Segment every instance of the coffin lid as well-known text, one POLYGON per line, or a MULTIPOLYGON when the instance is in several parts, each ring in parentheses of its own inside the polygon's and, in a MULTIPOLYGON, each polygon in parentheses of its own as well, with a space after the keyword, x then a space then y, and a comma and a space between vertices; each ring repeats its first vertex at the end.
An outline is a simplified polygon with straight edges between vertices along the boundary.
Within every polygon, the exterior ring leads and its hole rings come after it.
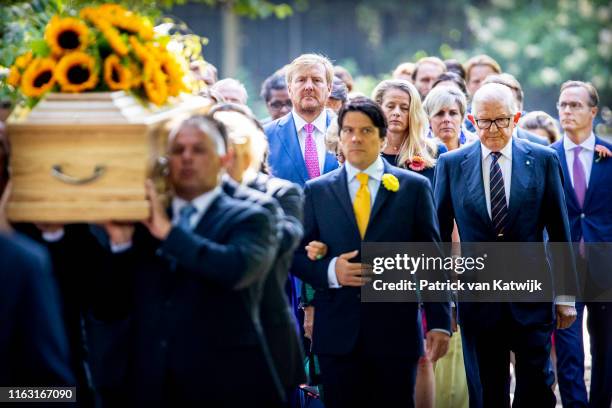
POLYGON ((177 102, 161 107, 157 107, 151 104, 144 104, 133 96, 121 91, 115 92, 96 92, 75 94, 65 93, 49 93, 26 115, 13 115, 9 120, 9 124, 14 126, 27 125, 75 125, 86 124, 123 125, 127 124, 150 125, 170 119, 182 113, 191 112, 208 107, 211 103, 207 98, 186 94, 182 94, 174 100, 177 102))

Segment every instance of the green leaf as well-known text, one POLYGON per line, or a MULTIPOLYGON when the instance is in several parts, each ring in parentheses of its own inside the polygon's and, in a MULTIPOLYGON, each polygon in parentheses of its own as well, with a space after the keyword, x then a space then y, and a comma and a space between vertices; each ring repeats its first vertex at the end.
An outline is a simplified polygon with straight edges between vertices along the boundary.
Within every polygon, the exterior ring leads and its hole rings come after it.
POLYGON ((35 39, 30 42, 30 48, 35 56, 40 57, 46 57, 50 55, 51 51, 50 47, 48 45, 44 39, 35 39))

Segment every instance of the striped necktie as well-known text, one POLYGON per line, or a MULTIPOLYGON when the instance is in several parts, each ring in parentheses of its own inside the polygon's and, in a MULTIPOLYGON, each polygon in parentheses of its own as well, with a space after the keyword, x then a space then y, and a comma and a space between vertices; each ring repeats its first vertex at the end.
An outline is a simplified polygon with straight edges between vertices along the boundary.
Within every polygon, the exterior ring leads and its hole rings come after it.
POLYGON ((500 165, 498 162, 502 152, 491 152, 492 161, 490 168, 490 196, 491 216, 496 235, 499 237, 503 237, 505 229, 508 210, 506 201, 506 197, 503 177, 500 165))

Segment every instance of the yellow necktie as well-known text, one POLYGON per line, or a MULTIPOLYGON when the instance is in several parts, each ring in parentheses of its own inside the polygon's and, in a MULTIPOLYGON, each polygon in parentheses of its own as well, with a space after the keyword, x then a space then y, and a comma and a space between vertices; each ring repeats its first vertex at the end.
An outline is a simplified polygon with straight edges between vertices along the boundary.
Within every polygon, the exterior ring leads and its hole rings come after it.
POLYGON ((370 217, 371 205, 370 192, 368 188, 368 182, 369 176, 364 173, 359 173, 355 176, 360 183, 360 186, 356 194, 353 205, 355 216, 362 240, 364 238, 370 217))

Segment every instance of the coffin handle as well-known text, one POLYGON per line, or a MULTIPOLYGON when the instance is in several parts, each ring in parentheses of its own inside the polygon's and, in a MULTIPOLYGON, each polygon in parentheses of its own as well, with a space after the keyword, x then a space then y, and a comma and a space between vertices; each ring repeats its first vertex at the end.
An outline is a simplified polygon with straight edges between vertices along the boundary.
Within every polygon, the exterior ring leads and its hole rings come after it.
POLYGON ((94 181, 98 179, 105 173, 106 167, 103 165, 97 165, 95 166, 93 174, 89 176, 81 178, 74 177, 64 173, 60 164, 56 164, 52 166, 51 173, 52 176, 67 184, 78 185, 86 184, 94 181))

